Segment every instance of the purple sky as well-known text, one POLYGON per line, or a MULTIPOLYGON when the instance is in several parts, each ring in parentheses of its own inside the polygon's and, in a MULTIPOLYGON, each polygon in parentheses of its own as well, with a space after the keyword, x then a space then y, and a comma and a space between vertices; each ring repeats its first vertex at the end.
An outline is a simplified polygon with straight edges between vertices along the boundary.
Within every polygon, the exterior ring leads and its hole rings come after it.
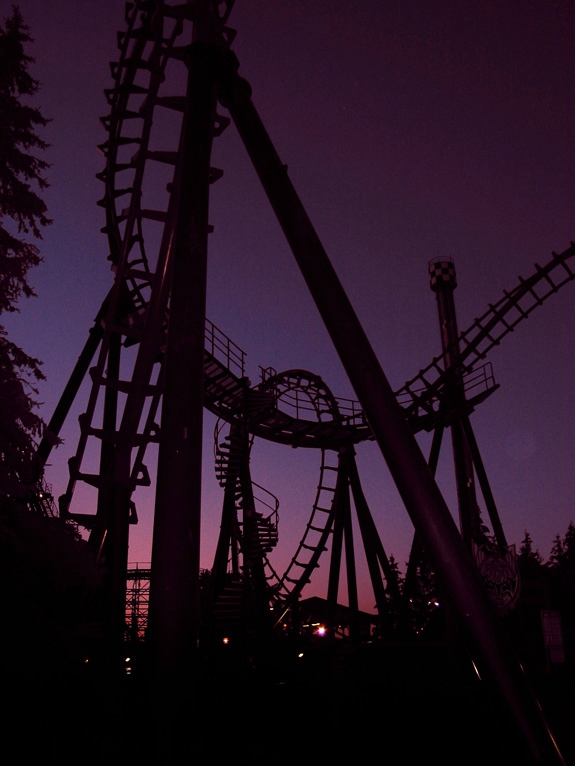
MULTIPOLYGON (((242 75, 251 83, 256 106, 365 329, 394 390, 441 351, 436 306, 427 278, 427 261, 440 255, 454 258, 459 284, 455 297, 461 331, 511 288, 575 239, 574 67, 572 52, 575 4, 528 0, 519 7, 492 1, 453 2, 285 0, 281 3, 237 0, 229 24, 238 31, 234 46, 242 75)), ((48 421, 111 281, 102 209, 96 205, 104 190, 95 176, 105 165, 95 146, 107 138, 98 118, 108 112, 103 90, 112 85, 108 62, 117 58, 116 32, 123 28, 123 2, 87 0, 22 0, 19 5, 34 37, 35 75, 43 85, 37 102, 52 121, 44 136, 51 143, 48 203, 54 221, 41 244, 45 263, 30 276, 39 297, 21 305, 21 313, 6 323, 13 339, 45 362, 41 413, 48 421)), ((575 514, 573 346, 575 284, 566 285, 489 354, 500 389, 474 412, 472 421, 508 541, 519 543, 527 528, 545 558, 556 533, 563 534, 575 514)), ((248 374, 255 384, 259 365, 282 370, 301 367, 322 376, 336 396, 355 397, 234 128, 215 141, 213 164, 225 170, 223 178, 212 187, 208 298, 208 317, 248 353, 248 374)), ((302 534, 317 486, 316 455, 256 442, 252 460, 252 478, 280 497, 280 542, 289 558, 302 534)), ((411 540, 412 526, 374 443, 358 446, 359 473, 385 547, 404 567, 411 540)), ((210 567, 222 500, 211 459, 213 418, 207 413, 202 564, 210 567)), ((78 414, 86 408, 85 392, 64 432, 65 444, 54 453, 46 475, 58 496, 65 488, 67 459, 74 453, 78 414)), ((142 523, 133 532, 130 561, 149 561, 153 491, 136 498, 142 523)), ((445 441, 438 479, 449 506, 455 510, 451 454, 445 441)), ((6 17, 11 4, 2 2, 1 13, 6 17)), ((429 437, 419 439, 427 455, 429 437)))

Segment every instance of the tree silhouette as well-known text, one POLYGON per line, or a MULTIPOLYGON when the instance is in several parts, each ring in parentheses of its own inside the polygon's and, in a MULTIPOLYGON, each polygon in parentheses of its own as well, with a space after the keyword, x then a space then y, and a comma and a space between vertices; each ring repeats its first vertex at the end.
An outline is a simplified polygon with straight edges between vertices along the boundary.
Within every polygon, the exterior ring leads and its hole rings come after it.
MULTIPOLYGON (((51 222, 46 213, 46 206, 39 193, 48 186, 43 174, 48 167, 47 162, 35 156, 34 151, 44 151, 48 145, 36 134, 38 129, 46 126, 48 122, 39 109, 24 103, 24 99, 35 96, 40 84, 29 74, 28 67, 35 60, 25 53, 24 46, 32 40, 18 8, 14 6, 11 14, 0 27, 0 314, 19 311, 18 304, 21 297, 27 298, 36 295, 27 278, 28 270, 41 262, 39 247, 28 238, 41 239, 41 229, 51 222)), ((37 478, 33 472, 35 443, 43 428, 43 422, 36 412, 37 383, 44 379, 39 360, 28 355, 8 338, 4 326, 0 325, 0 501, 22 499, 26 492, 26 485, 32 484, 37 478)))
POLYGON ((389 622, 390 628, 394 631, 401 627, 403 613, 402 606, 403 601, 402 596, 405 579, 401 572, 397 561, 393 555, 389 555, 389 575, 393 582, 392 584, 388 583, 387 588, 387 599, 389 622))
POLYGON ((562 568, 565 552, 564 547, 564 543, 559 533, 557 533, 554 539, 547 565, 551 568, 558 569, 562 568))
POLYGON ((435 574, 430 565, 427 557, 423 554, 415 567, 414 579, 410 591, 405 594, 408 598, 408 608, 412 630, 416 636, 434 638, 441 610, 442 602, 440 598, 435 574))
POLYGON ((575 569, 575 526, 572 520, 568 526, 563 542, 564 560, 565 568, 571 570, 575 569))
POLYGON ((573 656, 575 652, 575 524, 571 521, 563 538, 558 533, 555 537, 547 566, 551 580, 552 606, 560 612, 568 656, 573 656))
POLYGON ((2 604, 3 628, 0 634, 0 677, 4 678, 7 674, 40 674, 73 666, 78 667, 97 649, 101 636, 101 621, 98 604, 101 574, 87 547, 74 526, 59 518, 49 518, 21 509, 13 509, 11 513, 4 513, 0 521, 0 600, 2 604))
POLYGON ((519 549, 519 559, 520 565, 537 569, 543 565, 543 559, 538 550, 533 548, 533 543, 532 538, 529 532, 525 529, 525 535, 519 549))
MULTIPOLYGON (((98 591, 101 573, 74 525, 47 513, 32 503, 41 478, 35 467, 36 440, 41 435, 44 423, 36 412, 37 383, 44 379, 39 360, 28 355, 8 338, 5 328, 0 324, 0 600, 3 620, 0 635, 0 675, 46 672, 84 659, 99 639, 98 591)), ((35 60, 24 51, 32 39, 17 7, 13 7, 11 15, 0 24, 0 315, 19 311, 19 300, 36 295, 28 280, 28 271, 42 261, 36 240, 41 239, 41 230, 51 222, 46 213, 46 206, 40 195, 47 185, 44 174, 49 164, 34 154, 48 148, 36 131, 48 123, 39 110, 24 102, 38 92, 39 84, 29 73, 28 67, 35 60)))

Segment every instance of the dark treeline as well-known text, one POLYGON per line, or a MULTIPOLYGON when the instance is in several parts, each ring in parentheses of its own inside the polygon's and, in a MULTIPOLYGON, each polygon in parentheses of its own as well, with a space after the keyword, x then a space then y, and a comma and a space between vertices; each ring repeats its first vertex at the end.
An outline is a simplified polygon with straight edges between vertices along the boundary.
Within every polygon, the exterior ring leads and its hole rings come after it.
MULTIPOLYGON (((525 642, 524 650, 531 653, 540 651, 543 644, 543 630, 541 612, 549 610, 557 612, 560 618, 563 636, 566 661, 575 658, 575 524, 571 520, 563 537, 559 533, 555 536, 548 560, 545 561, 534 544, 530 533, 526 531, 519 549, 518 561, 521 580, 521 592, 516 617, 516 633, 532 640, 525 642)), ((530 658, 537 661, 537 655, 530 658)))
POLYGON ((22 300, 36 296, 27 274, 42 261, 38 242, 42 237, 42 229, 51 223, 42 195, 48 184, 45 174, 50 165, 40 156, 48 147, 39 132, 50 122, 32 102, 41 86, 30 74, 29 67, 35 60, 26 52, 33 40, 18 8, 13 6, 10 15, 0 21, 0 597, 2 624, 0 635, 0 674, 36 673, 72 659, 80 660, 99 630, 92 602, 100 574, 75 526, 51 513, 49 495, 36 459, 37 442, 44 432, 45 425, 37 412, 38 383, 44 379, 40 361, 30 356, 9 338, 2 321, 3 315, 18 312, 22 300))
MULTIPOLYGON (((543 614, 551 612, 560 623, 565 663, 575 660, 575 524, 571 521, 562 537, 558 532, 553 540, 549 557, 546 561, 535 545, 531 534, 526 530, 517 552, 517 562, 519 578, 519 596, 514 606, 502 616, 515 645, 523 661, 533 666, 548 667, 550 654, 545 644, 543 614)), ((416 566, 407 565, 407 575, 402 575, 391 556, 391 561, 396 572, 404 606, 403 619, 413 637, 418 637, 424 641, 441 641, 445 635, 445 604, 432 570, 423 554, 416 566)))

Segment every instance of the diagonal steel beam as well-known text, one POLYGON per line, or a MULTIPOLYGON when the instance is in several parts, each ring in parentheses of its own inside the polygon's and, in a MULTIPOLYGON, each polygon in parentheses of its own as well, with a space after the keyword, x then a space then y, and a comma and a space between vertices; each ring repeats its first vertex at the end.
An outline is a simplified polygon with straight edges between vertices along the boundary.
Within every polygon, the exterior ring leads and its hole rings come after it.
POLYGON ((360 402, 417 532, 421 534, 443 588, 481 669, 498 688, 536 762, 549 764, 565 763, 534 693, 525 676, 499 620, 483 591, 477 570, 462 540, 449 510, 375 354, 329 259, 252 102, 250 85, 233 71, 223 89, 221 102, 229 111, 302 273, 350 381, 360 402))

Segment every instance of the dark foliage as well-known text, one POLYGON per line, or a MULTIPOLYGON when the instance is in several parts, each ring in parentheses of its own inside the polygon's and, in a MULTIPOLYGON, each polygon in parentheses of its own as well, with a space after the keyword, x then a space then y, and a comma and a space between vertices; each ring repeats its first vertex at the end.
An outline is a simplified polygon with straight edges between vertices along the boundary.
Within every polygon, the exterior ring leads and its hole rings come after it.
POLYGON ((538 550, 533 548, 533 542, 529 532, 525 530, 525 535, 519 550, 519 561, 525 567, 539 568, 543 563, 542 557, 538 550))
POLYGON ((416 562, 409 567, 406 577, 402 584, 402 595, 405 607, 402 619, 407 622, 408 631, 412 636, 425 640, 435 640, 437 636, 437 630, 441 630, 443 611, 443 600, 440 595, 436 576, 426 556, 422 551, 416 562))
POLYGON ((544 644, 542 621, 542 611, 558 612, 560 617, 566 657, 568 661, 575 657, 575 526, 572 521, 563 537, 558 533, 554 538, 548 561, 544 561, 538 550, 534 548, 531 536, 527 530, 521 544, 518 558, 522 585, 519 603, 514 615, 510 617, 514 637, 524 661, 529 665, 545 667, 548 661, 544 644))
POLYGON ((568 656, 575 656, 575 523, 570 522, 564 537, 556 536, 547 566, 550 578, 551 602, 551 607, 560 611, 568 656))
MULTIPOLYGON (((81 661, 98 638, 98 611, 95 606, 101 574, 75 526, 46 512, 37 502, 42 477, 36 467, 36 445, 45 425, 37 413, 37 383, 44 379, 39 360, 28 355, 8 338, 5 328, 0 324, 0 603, 2 607, 2 629, 0 633, 0 672, 3 676, 42 673, 81 661)), ((0 314, 18 311, 18 300, 36 295, 28 280, 28 271, 41 262, 40 251, 34 240, 41 239, 41 229, 50 223, 40 192, 48 185, 43 175, 49 165, 34 154, 46 150, 47 145, 36 133, 48 123, 39 110, 24 102, 37 94, 40 85, 27 71, 33 60, 25 51, 25 46, 32 41, 18 8, 13 6, 11 15, 0 24, 0 314)))
POLYGON ((100 627, 96 605, 101 574, 75 527, 59 518, 52 518, 33 513, 16 502, 4 501, 0 520, 0 600, 2 604, 3 626, 0 636, 0 675, 5 676, 11 674, 24 675, 42 673, 49 673, 51 669, 80 666, 100 637, 100 627))
POLYGON ((562 568, 562 563, 564 560, 565 551, 564 546, 564 542, 559 534, 557 534, 554 539, 548 562, 548 566, 552 568, 562 568))
MULTIPOLYGON (((48 166, 47 162, 35 156, 34 152, 46 150, 47 145, 35 132, 48 124, 39 109, 26 104, 22 101, 37 94, 40 84, 29 74, 28 67, 35 60, 25 53, 24 46, 31 41, 28 29, 17 7, 13 7, 11 14, 0 27, 0 314, 18 311, 18 300, 36 295, 27 278, 28 270, 41 262, 39 248, 29 237, 41 239, 41 229, 51 222, 46 213, 46 205, 38 194, 48 185, 43 175, 48 166)), ((28 355, 8 338, 4 327, 0 324, 0 498, 24 496, 27 486, 37 479, 33 471, 33 460, 37 438, 45 425, 36 412, 37 383, 44 379, 39 360, 28 355)))

